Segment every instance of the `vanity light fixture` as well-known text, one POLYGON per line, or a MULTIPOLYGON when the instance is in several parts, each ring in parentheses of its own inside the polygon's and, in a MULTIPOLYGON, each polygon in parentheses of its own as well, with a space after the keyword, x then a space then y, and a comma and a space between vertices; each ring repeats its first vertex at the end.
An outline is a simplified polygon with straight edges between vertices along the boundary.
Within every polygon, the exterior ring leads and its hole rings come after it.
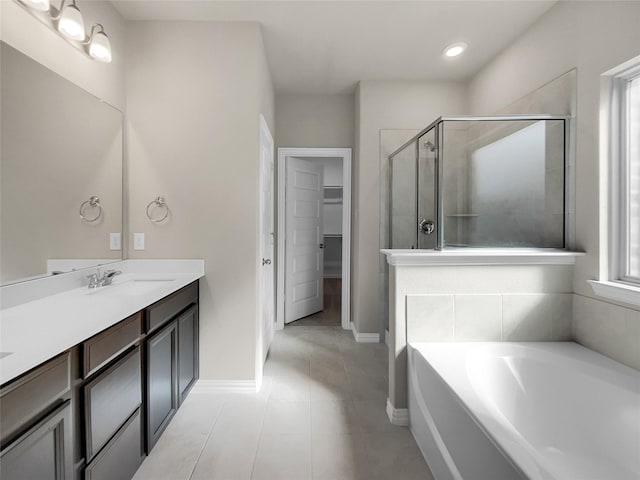
POLYGON ((446 47, 443 52, 443 56, 449 58, 455 57, 461 55, 465 51, 468 46, 465 42, 457 42, 446 47))
POLYGON ((112 58, 111 53, 111 48, 109 39, 104 30, 103 26, 100 24, 94 24, 92 27, 88 43, 89 47, 89 55, 96 60, 107 63, 111 62, 112 58))
POLYGON ((112 62, 112 55, 110 41, 102 25, 98 23, 94 23, 88 36, 85 31, 84 20, 75 0, 62 0, 59 8, 52 7, 50 0, 14 0, 33 16, 57 33, 73 46, 91 58, 106 63, 112 62))
POLYGON ((57 19, 58 23, 57 30, 68 38, 79 41, 85 41, 85 36, 84 21, 81 13, 76 4, 76 0, 71 0, 71 4, 65 6, 65 0, 62 0, 61 9, 57 19))

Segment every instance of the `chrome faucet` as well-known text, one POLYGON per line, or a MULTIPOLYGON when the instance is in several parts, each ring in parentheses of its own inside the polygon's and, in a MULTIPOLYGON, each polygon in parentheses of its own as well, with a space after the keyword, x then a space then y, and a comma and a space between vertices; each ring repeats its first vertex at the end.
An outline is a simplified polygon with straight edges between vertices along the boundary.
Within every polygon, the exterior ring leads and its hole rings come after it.
POLYGON ((113 281, 113 277, 122 273, 121 271, 113 270, 107 270, 104 274, 101 280, 100 279, 101 286, 104 286, 111 285, 112 281, 113 281))
POLYGON ((89 281, 88 286, 89 289, 98 288, 98 287, 111 285, 114 276, 118 275, 122 273, 121 271, 111 270, 106 271, 103 276, 100 276, 100 271, 98 268, 97 273, 92 274, 87 277, 89 281))

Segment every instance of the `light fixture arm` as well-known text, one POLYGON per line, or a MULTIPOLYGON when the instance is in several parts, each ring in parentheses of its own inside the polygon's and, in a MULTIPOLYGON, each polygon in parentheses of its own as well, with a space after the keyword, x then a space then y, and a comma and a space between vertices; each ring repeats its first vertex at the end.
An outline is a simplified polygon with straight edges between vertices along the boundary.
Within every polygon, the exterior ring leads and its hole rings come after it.
POLYGON ((98 27, 100 30, 96 33, 100 33, 108 37, 108 36, 104 30, 104 28, 102 24, 98 23, 94 23, 91 28, 91 30, 85 41, 84 40, 83 45, 89 45, 91 42, 94 36, 95 31, 98 27))

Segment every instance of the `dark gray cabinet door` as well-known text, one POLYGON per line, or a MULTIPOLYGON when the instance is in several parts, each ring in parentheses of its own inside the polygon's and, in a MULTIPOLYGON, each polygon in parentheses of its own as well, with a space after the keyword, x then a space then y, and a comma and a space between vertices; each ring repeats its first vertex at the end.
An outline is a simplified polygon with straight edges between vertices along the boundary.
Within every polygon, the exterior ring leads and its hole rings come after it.
POLYGON ((199 360, 198 356, 199 346, 198 323, 198 306, 193 306, 177 319, 178 325, 178 377, 179 399, 181 404, 198 377, 198 370, 199 360))
POLYGON ((72 457, 72 429, 71 420, 72 414, 70 401, 68 401, 41 422, 37 424, 0 453, 0 459, 2 480, 73 480, 72 457))
POLYGON ((85 469, 85 480, 127 480, 131 479, 142 462, 144 457, 142 446, 142 417, 138 408, 106 446, 85 469))
POLYGON ((142 400, 142 380, 140 347, 139 346, 84 386, 86 459, 89 463, 93 458, 140 405, 142 400))
POLYGON ((147 453, 149 453, 175 413, 178 406, 177 367, 177 321, 174 320, 157 333, 147 339, 146 344, 147 367, 146 398, 146 413, 147 453))

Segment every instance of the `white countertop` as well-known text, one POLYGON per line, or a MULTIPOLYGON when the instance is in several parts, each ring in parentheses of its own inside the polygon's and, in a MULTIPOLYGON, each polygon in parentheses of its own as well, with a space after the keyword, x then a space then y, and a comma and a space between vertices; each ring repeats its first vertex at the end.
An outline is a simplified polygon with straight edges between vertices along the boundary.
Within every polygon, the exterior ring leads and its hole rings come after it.
POLYGON ((537 264, 554 265, 570 265, 575 263, 575 258, 585 253, 559 249, 535 248, 460 248, 458 249, 432 250, 402 249, 384 249, 380 252, 385 255, 389 264, 396 266, 429 266, 478 265, 533 265, 537 264))
MULTIPOLYGON (((176 261, 135 260, 119 262, 108 267, 122 270, 123 274, 115 277, 112 285, 90 290, 84 285, 15 305, 13 299, 8 299, 11 306, 0 311, 0 367, 0 385, 7 382, 76 345, 198 279, 204 276, 204 262, 200 260, 176 261), (143 289, 132 294, 127 288, 127 281, 154 281, 148 291, 143 289)), ((32 297, 38 293, 20 293, 20 297, 32 297)), ((21 288, 30 288, 27 284, 21 288)))

